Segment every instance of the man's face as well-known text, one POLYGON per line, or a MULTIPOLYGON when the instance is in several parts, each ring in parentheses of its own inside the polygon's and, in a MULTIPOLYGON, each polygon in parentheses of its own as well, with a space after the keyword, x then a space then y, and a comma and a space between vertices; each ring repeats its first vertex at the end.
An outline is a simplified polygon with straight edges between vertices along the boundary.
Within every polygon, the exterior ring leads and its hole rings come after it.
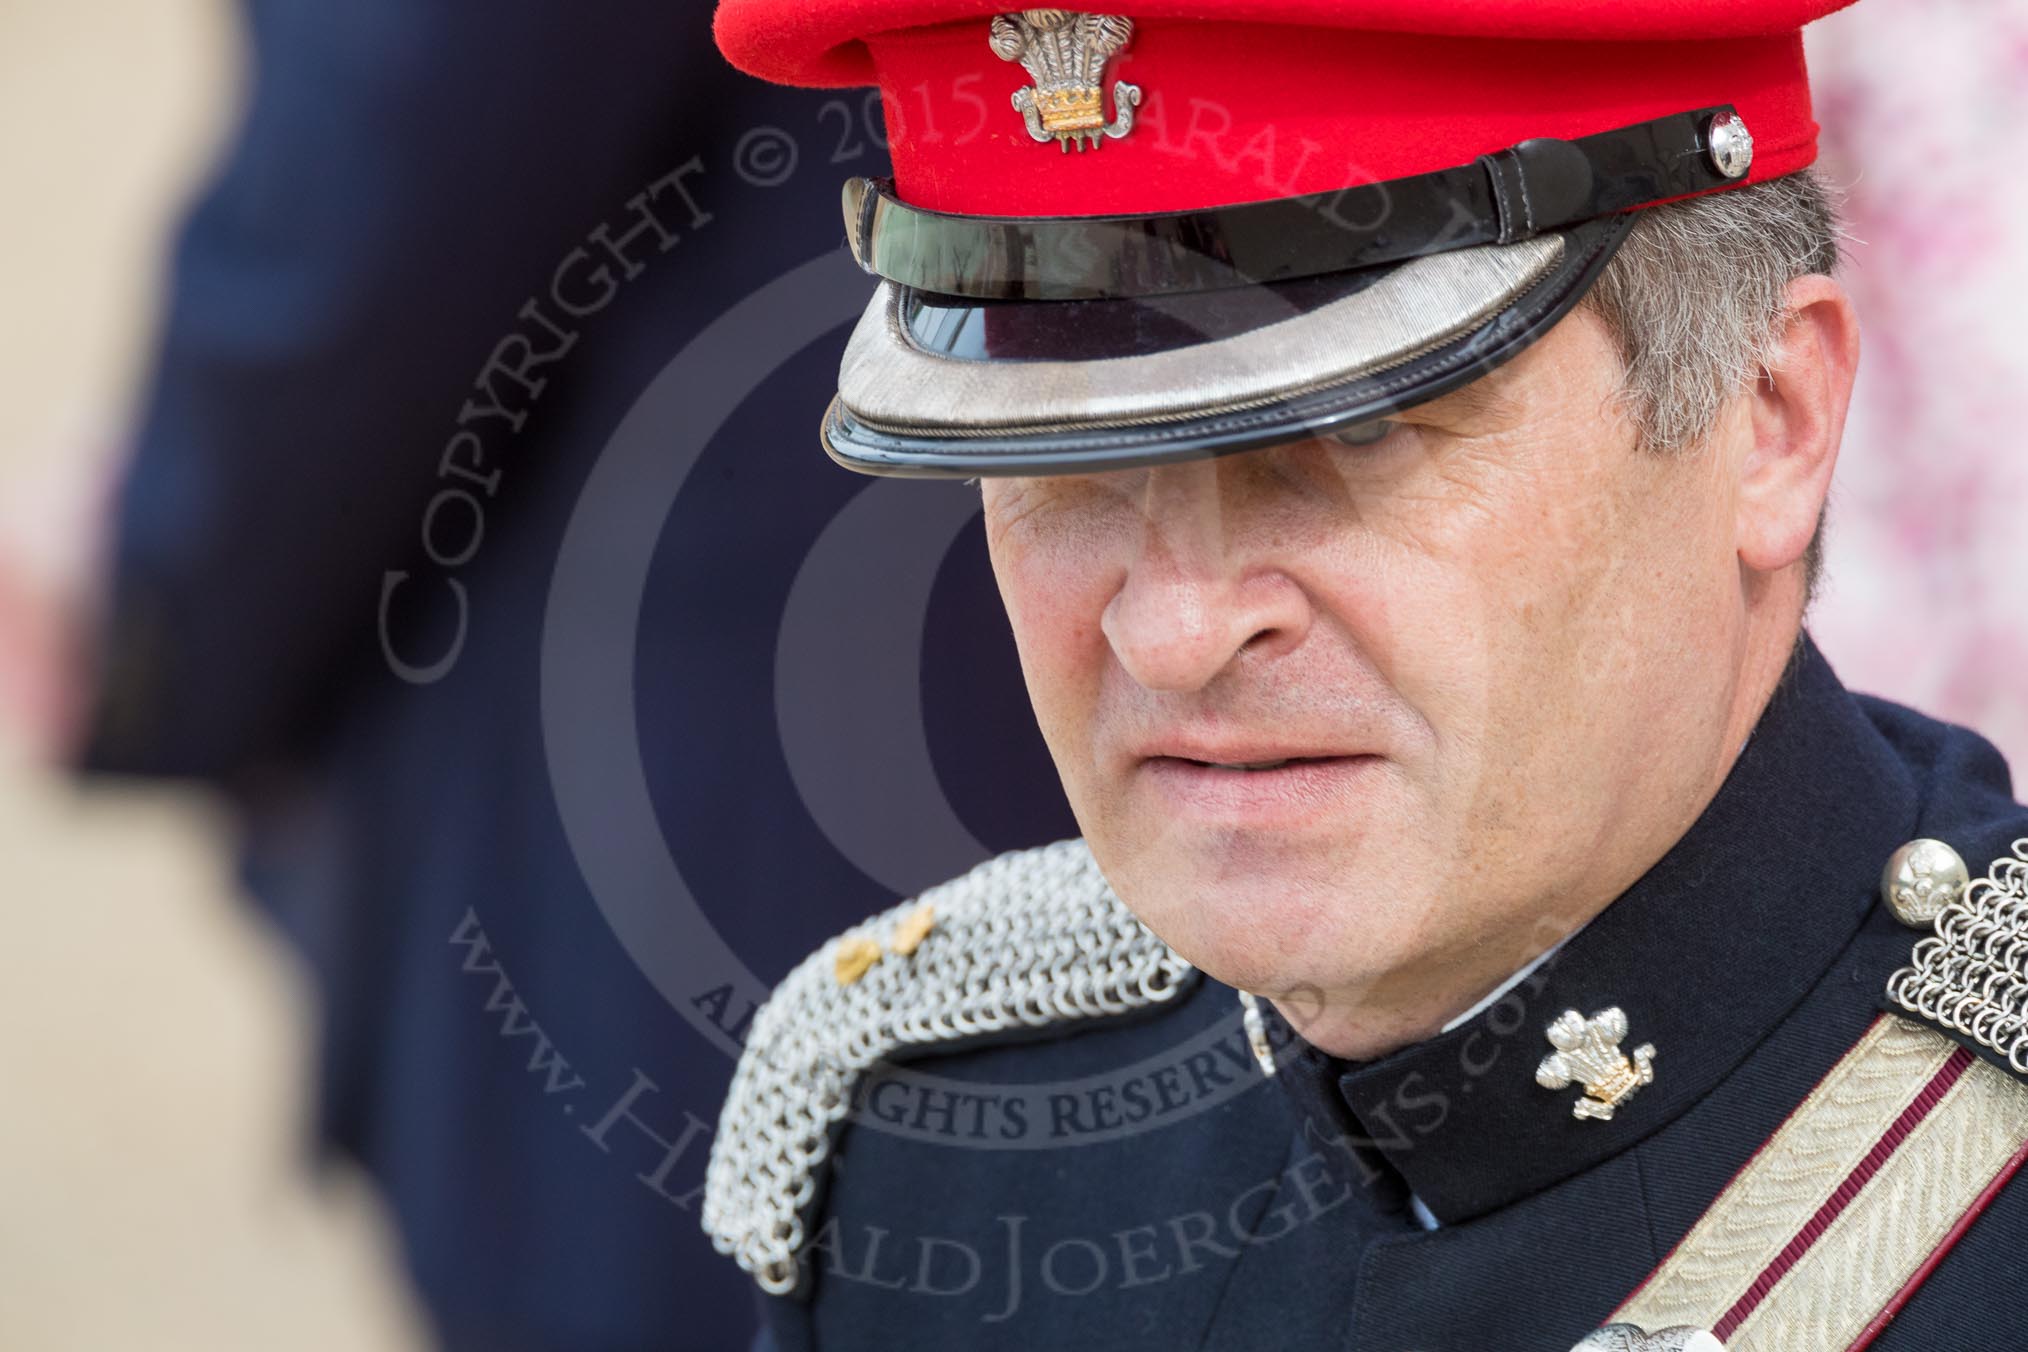
POLYGON ((1212 461, 1090 476, 986 482, 990 549, 1041 726, 1096 859, 1125 902, 1177 951, 1217 978, 1303 1008, 1324 1001, 1320 1044, 1376 1048, 1425 1034, 1630 885, 1696 818, 1736 751, 1744 599, 1733 530, 1740 433, 1733 418, 1705 451, 1666 457, 1642 451, 1614 397, 1621 368, 1602 322, 1582 308, 1510 365, 1458 393, 1341 440, 1318 439, 1212 461))

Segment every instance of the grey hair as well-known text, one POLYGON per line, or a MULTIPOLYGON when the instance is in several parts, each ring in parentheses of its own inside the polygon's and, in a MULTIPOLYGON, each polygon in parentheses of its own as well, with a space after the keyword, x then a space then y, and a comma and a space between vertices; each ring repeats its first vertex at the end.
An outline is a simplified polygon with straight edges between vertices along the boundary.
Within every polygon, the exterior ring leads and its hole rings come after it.
MULTIPOLYGON (((1678 453, 1704 444, 1726 400, 1758 379, 1773 359, 1784 323, 1786 286, 1800 276, 1833 273, 1840 264, 1842 233, 1835 194, 1820 176, 1808 169, 1767 182, 1642 210, 1621 248, 1583 301, 1605 321, 1623 361, 1621 399, 1645 448, 1657 453, 1678 453)), ((1814 594, 1821 569, 1822 522, 1806 559, 1809 590, 1814 594)))
POLYGON ((1773 358, 1785 314, 1784 290, 1798 276, 1832 273, 1839 265, 1841 233, 1832 192, 1818 175, 1807 170, 1764 183, 1656 207, 1638 213, 1631 233, 1585 299, 1607 323, 1624 363, 1623 396, 1645 446, 1662 453, 1694 448, 1708 436, 1725 400, 1757 378, 1773 358))

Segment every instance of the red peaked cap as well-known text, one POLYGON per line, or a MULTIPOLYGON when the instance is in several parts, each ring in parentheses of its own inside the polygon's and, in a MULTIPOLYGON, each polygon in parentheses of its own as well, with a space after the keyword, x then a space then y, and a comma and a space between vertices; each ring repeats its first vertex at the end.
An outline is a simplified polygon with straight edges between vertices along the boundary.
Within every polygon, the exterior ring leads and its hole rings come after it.
POLYGON ((1814 161, 1817 144, 1799 28, 1851 0, 1197 0, 1138 0, 1132 38, 1103 72, 1106 114, 1112 115, 1114 81, 1136 83, 1144 96, 1129 134, 1068 154, 1031 139, 1009 98, 1032 81, 1018 63, 999 59, 988 46, 989 17, 1005 8, 976 0, 721 0, 714 19, 717 43, 736 67, 774 82, 819 86, 879 85, 899 198, 921 208, 970 215, 1038 216, 1170 212, 1319 192, 1452 167, 1535 136, 1573 138, 1697 108, 1733 103, 1754 138, 1750 183, 1791 173, 1814 161))

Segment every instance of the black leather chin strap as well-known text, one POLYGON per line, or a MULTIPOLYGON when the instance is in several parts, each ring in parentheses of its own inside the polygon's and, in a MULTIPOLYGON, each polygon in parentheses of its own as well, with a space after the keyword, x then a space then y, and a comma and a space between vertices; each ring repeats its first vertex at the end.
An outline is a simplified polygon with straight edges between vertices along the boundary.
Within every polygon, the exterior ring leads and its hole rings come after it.
POLYGON ((1716 105, 1571 140, 1534 138, 1454 168, 1324 193, 1174 214, 1031 218, 958 216, 915 208, 894 197, 891 179, 848 180, 844 197, 847 234, 855 258, 868 272, 918 291, 984 300, 1065 300, 1149 296, 1282 281, 1392 263, 1457 248, 1514 242, 1628 209, 1738 183, 1746 172, 1723 173, 1710 145, 1713 126, 1738 117, 1730 105, 1716 105))

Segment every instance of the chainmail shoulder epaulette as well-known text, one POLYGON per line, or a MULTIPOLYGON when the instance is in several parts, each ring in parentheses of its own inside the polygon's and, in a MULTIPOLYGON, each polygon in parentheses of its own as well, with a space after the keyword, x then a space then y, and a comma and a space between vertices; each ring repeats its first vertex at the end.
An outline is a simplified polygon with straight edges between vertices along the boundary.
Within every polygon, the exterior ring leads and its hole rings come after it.
POLYGON ((756 1016, 725 1103, 707 1169, 702 1222, 719 1251, 732 1255, 769 1293, 788 1294, 799 1282, 798 1257, 835 1128, 848 1114, 856 1083, 875 1063, 909 1049, 1118 1014, 1172 999, 1189 984, 1195 970, 1151 933, 1116 897, 1081 840, 1001 856, 856 926, 820 947, 791 972, 756 1016))
POLYGON ((1941 1030, 2024 1079, 2028 1079, 2028 837, 2014 842, 2011 855, 1995 862, 1986 877, 1974 880, 1936 917, 1933 934, 1914 945, 1911 964, 1893 974, 1886 989, 1890 1008, 1941 1030))

